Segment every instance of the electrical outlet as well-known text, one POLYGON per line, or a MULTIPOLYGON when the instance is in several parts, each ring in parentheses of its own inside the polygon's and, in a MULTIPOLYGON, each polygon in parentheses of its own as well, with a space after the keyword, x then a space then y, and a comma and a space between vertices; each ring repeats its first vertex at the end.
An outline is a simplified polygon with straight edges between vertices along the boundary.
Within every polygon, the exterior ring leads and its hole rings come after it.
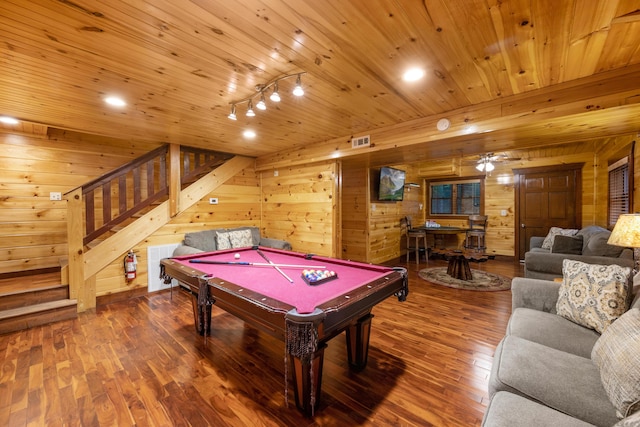
POLYGON ((209 203, 213 205, 218 204, 218 198, 209 198, 209 203))
POLYGON ((62 200, 62 196, 61 192, 50 192, 50 200, 60 201, 62 200))

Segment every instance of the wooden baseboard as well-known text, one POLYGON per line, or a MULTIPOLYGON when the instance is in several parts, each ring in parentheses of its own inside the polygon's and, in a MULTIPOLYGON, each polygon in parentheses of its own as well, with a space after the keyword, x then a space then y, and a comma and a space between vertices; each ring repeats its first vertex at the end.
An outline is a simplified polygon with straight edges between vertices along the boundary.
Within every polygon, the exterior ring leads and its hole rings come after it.
POLYGON ((148 287, 141 287, 132 290, 115 293, 96 297, 96 306, 101 306, 116 302, 122 301, 146 295, 148 294, 148 287))

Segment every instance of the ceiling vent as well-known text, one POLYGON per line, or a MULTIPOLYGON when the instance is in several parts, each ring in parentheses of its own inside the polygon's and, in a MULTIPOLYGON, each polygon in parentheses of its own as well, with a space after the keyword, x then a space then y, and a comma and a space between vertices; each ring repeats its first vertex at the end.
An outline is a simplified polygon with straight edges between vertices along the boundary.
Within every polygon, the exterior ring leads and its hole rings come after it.
POLYGON ((352 138, 352 148, 356 148, 369 147, 370 145, 370 137, 371 136, 367 135, 366 136, 356 137, 357 138, 352 138))

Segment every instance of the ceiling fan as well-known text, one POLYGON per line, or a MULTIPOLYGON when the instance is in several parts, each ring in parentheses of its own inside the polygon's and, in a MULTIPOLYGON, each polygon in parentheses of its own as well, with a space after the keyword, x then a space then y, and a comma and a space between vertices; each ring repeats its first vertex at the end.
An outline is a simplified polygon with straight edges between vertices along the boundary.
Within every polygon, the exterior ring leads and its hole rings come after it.
POLYGON ((479 160, 477 160, 476 169, 483 172, 489 173, 495 169, 494 163, 502 161, 519 160, 521 159, 517 158, 510 158, 505 155, 499 154, 489 153, 481 155, 479 160))

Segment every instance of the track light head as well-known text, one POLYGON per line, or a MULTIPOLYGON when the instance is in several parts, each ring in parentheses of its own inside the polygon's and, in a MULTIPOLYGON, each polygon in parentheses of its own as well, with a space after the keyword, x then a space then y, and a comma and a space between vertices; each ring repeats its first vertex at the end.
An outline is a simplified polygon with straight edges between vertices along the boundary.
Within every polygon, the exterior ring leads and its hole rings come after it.
POLYGON ((235 121, 236 119, 237 121, 236 112, 236 108, 235 104, 232 104, 231 110, 229 116, 228 114, 228 118, 235 121))
POLYGON ((265 101, 264 93, 262 91, 259 102, 256 105, 256 107, 260 110, 266 110, 267 107, 265 101))
POLYGON ((248 102, 248 108, 246 114, 247 117, 253 117, 255 116, 255 112, 253 111, 253 107, 252 102, 250 99, 248 102))
POLYGON ((274 86, 273 92, 270 97, 270 100, 274 102, 280 102, 281 99, 279 94, 278 87, 278 81, 275 81, 274 86))
POLYGON ((293 91, 293 94, 296 96, 302 96, 304 95, 304 91, 301 85, 301 78, 299 73, 296 80, 296 85, 293 91))

